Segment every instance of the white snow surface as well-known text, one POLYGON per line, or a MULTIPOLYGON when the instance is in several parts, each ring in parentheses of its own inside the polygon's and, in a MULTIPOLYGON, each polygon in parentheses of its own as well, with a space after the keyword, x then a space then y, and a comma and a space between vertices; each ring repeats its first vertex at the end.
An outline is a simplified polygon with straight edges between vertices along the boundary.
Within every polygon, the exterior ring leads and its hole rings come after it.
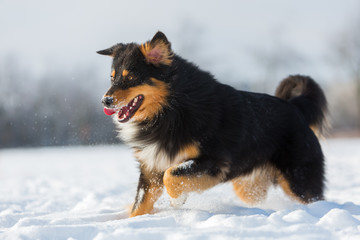
POLYGON ((154 213, 132 218, 127 218, 127 210, 134 199, 138 177, 137 164, 132 155, 131 150, 123 146, 68 147, 0 150, 0 239, 94 239, 98 240, 109 239, 145 239, 149 240, 170 239, 174 240, 181 239, 297 239, 360 239, 360 139, 323 140, 322 145, 327 161, 327 181, 326 200, 306 205, 297 204, 286 197, 280 189, 272 188, 265 202, 257 206, 248 207, 235 196, 230 183, 219 185, 201 194, 194 193, 189 195, 187 202, 179 208, 171 208, 169 196, 165 192, 155 205, 154 213))

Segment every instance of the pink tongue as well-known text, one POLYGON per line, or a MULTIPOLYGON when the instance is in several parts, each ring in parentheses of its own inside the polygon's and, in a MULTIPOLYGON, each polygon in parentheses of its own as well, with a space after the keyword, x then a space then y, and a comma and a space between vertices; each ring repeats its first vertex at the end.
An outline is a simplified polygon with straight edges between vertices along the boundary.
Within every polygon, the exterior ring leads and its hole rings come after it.
POLYGON ((116 112, 114 110, 106 108, 104 108, 104 113, 107 115, 112 115, 116 112))

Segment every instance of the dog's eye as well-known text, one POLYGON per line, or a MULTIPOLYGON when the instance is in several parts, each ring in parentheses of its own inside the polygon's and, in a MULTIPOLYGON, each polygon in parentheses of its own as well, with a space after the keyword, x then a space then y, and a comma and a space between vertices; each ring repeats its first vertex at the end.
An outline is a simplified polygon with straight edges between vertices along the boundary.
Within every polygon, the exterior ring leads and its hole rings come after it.
POLYGON ((127 77, 128 80, 133 80, 133 76, 129 74, 127 77))
POLYGON ((111 77, 111 81, 114 81, 115 79, 115 70, 114 70, 111 72, 110 79, 111 77))

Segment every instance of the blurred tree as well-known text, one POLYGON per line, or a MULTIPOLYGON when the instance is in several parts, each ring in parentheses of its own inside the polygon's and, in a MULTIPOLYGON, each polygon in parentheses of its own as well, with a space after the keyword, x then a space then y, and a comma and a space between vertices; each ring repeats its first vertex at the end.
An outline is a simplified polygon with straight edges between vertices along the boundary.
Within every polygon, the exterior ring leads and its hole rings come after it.
POLYGON ((359 131, 360 129, 360 18, 358 18, 357 21, 354 21, 347 30, 337 36, 334 45, 335 52, 334 56, 334 62, 336 65, 337 69, 342 69, 343 73, 342 74, 353 82, 355 87, 354 88, 356 99, 356 121, 356 126, 359 131))
POLYGON ((98 89, 98 77, 93 67, 77 68, 73 75, 71 71, 59 72, 50 70, 40 77, 36 77, 24 70, 21 64, 14 58, 8 58, 0 62, 0 82, 1 86, 0 91, 0 148, 11 147, 42 146, 80 144, 100 144, 117 142, 112 120, 104 115, 100 101, 103 89, 98 89))

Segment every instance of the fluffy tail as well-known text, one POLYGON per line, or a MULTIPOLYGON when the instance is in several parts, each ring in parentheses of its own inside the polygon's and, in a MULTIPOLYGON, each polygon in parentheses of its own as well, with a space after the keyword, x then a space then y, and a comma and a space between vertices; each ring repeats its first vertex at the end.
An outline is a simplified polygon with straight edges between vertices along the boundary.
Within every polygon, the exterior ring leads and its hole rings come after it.
POLYGON ((322 135, 328 126, 328 124, 326 120, 326 116, 328 111, 327 105, 327 101, 323 91, 319 86, 312 78, 305 76, 297 75, 293 75, 285 79, 281 82, 276 90, 275 96, 288 101, 295 105, 300 111, 311 128, 316 135, 322 135))

